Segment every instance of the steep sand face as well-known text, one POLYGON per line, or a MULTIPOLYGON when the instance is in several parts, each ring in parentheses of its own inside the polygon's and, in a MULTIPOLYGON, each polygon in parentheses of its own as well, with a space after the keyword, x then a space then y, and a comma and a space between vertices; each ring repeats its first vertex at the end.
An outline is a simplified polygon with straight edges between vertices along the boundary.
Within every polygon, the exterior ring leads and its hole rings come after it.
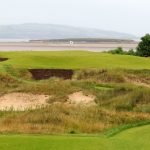
POLYGON ((34 109, 48 105, 46 101, 50 97, 46 95, 38 95, 23 93, 8 93, 10 94, 6 94, 0 97, 0 110, 15 110, 22 111, 30 109, 34 109))
POLYGON ((67 97, 69 97, 68 102, 69 104, 82 105, 87 106, 96 105, 95 100, 95 96, 91 95, 84 95, 82 91, 78 92, 72 94, 67 97))

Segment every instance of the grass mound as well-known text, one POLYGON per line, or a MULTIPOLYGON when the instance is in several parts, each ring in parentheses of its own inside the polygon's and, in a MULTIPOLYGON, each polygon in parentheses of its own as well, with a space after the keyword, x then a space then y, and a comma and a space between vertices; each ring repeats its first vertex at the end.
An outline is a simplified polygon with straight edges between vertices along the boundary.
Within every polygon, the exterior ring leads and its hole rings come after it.
POLYGON ((63 52, 4 52, 0 54, 4 58, 9 58, 9 60, 0 63, 0 96, 2 97, 7 93, 24 93, 36 95, 48 95, 50 99, 47 99, 49 106, 34 110, 18 111, 0 111, 0 132, 5 133, 99 133, 110 128, 137 122, 138 121, 150 121, 150 87, 149 89, 150 81, 150 58, 143 58, 132 56, 123 56, 104 53, 80 52, 73 51, 68 53, 69 52, 63 52), (34 69, 39 69, 70 69, 74 70, 74 74, 71 80, 64 80, 59 78, 53 77, 49 79, 37 81, 33 79, 32 74, 27 70, 34 69), (83 93, 81 98, 90 95, 94 96, 94 105, 96 102, 96 106, 76 106, 67 103, 70 95, 74 93, 79 93, 83 93))

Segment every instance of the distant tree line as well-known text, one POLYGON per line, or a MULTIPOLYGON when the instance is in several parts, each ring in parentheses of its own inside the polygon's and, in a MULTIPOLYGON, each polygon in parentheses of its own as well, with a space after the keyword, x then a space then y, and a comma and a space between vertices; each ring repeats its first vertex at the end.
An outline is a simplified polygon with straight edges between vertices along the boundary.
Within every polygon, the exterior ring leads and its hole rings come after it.
POLYGON ((108 53, 116 54, 127 55, 132 55, 144 57, 150 57, 150 34, 146 34, 145 36, 141 38, 141 41, 138 45, 137 49, 135 51, 132 49, 128 51, 124 51, 122 47, 117 47, 119 48, 109 51, 108 53))

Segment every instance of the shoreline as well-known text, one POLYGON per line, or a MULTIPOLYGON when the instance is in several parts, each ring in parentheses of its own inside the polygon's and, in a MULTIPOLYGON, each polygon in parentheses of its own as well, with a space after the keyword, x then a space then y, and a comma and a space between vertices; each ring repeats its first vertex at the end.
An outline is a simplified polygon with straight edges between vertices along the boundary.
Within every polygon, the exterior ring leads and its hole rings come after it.
POLYGON ((42 42, 27 42, 23 41, 25 42, 0 42, 0 51, 56 51, 73 50, 78 50, 93 51, 99 52, 111 50, 116 48, 121 47, 125 50, 136 49, 138 42, 128 43, 113 42, 93 43, 76 43, 72 45, 67 43, 60 43, 42 42))

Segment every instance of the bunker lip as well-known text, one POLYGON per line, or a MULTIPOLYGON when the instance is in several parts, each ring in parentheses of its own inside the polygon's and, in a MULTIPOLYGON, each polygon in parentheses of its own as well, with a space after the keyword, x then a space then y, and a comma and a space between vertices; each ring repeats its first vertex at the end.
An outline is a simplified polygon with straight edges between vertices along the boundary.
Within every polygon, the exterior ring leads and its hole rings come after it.
POLYGON ((9 58, 1 58, 0 56, 0 62, 5 61, 9 60, 7 59, 9 58))
POLYGON ((32 76, 35 80, 39 80, 48 79, 54 77, 56 77, 61 78, 66 80, 68 79, 72 79, 72 78, 74 71, 71 69, 29 69, 29 71, 32 75, 32 76))

